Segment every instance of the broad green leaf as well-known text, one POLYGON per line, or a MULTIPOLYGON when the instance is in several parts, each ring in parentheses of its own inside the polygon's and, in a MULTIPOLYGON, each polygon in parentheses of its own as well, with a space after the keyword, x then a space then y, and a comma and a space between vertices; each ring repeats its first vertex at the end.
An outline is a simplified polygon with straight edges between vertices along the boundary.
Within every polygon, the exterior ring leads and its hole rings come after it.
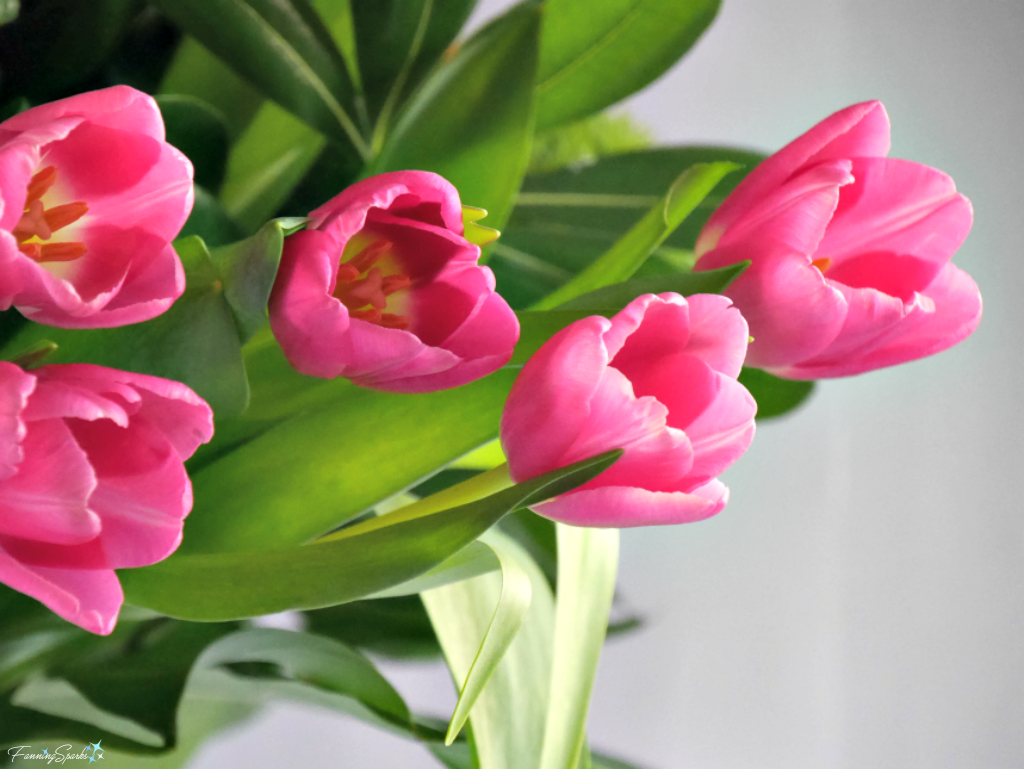
POLYGON ((600 113, 578 122, 564 125, 538 133, 534 138, 529 169, 530 174, 546 173, 569 167, 584 167, 593 164, 603 157, 648 149, 654 144, 649 129, 637 123, 626 113, 615 114, 600 113))
POLYGON ((215 249, 209 254, 223 281, 223 296, 233 312, 237 326, 240 340, 245 343, 267 323, 267 305, 280 262, 285 237, 302 228, 308 220, 300 218, 282 218, 269 221, 254 235, 244 240, 215 249))
POLYGON ((346 528, 329 539, 308 545, 257 551, 186 555, 175 554, 161 563, 140 569, 121 570, 119 574, 128 602, 171 616, 198 621, 221 621, 263 615, 291 609, 313 609, 361 599, 421 575, 472 542, 510 510, 535 503, 568 490, 598 475, 616 459, 620 452, 612 452, 546 474, 474 502, 409 519, 401 511, 346 528))
POLYGON ((213 248, 242 239, 244 234, 239 226, 228 214, 218 200, 200 185, 194 185, 194 204, 189 217, 178 236, 179 240, 192 236, 200 237, 208 247, 213 248))
MULTIPOLYGON (((743 164, 748 171, 764 156, 728 148, 680 147, 662 148, 601 158, 592 165, 527 176, 511 217, 491 253, 489 265, 495 273, 499 292, 517 309, 528 307, 566 282, 614 245, 661 197, 682 171, 697 163, 726 161, 743 164)), ((744 175, 735 172, 726 177, 639 270, 640 277, 689 269, 693 262, 692 248, 705 221, 744 175)))
POLYGON ((0 0, 0 25, 7 24, 16 19, 20 10, 20 0, 0 0))
POLYGON ((351 112, 355 102, 355 90, 344 59, 320 17, 307 0, 153 0, 175 23, 202 43, 266 95, 313 127, 337 141, 350 143, 362 154, 367 148, 351 112))
MULTIPOLYGON (((232 149, 228 167, 228 176, 221 196, 227 210, 251 233, 268 218, 276 213, 315 164, 327 144, 325 135, 272 102, 265 102, 232 149)), ((348 2, 321 0, 314 4, 327 31, 340 49, 354 80, 359 75, 348 60, 355 57, 351 14, 348 2)), ((333 144, 331 150, 345 158, 344 167, 362 168, 363 162, 355 146, 347 141, 333 144)), ((304 213, 340 191, 347 179, 331 185, 329 194, 309 207, 295 210, 304 213)))
POLYGON ((194 96, 177 94, 167 94, 156 97, 166 128, 166 140, 186 155, 193 164, 195 183, 214 193, 219 189, 224 177, 229 145, 228 127, 224 116, 211 105, 194 96))
POLYGON ((541 11, 536 5, 522 5, 497 19, 466 42, 454 57, 433 71, 405 106, 371 171, 375 172, 415 169, 437 172, 453 183, 465 203, 488 210, 488 226, 499 229, 505 221, 527 165, 534 112, 533 89, 541 11))
POLYGON ((309 632, 335 639, 347 644, 385 657, 404 658, 421 658, 437 656, 441 651, 419 595, 406 595, 401 597, 356 601, 322 609, 305 612, 306 624, 309 632))
POLYGON ((171 95, 187 95, 195 97, 217 108, 225 118, 232 141, 238 137, 253 118, 263 101, 261 94, 193 37, 186 36, 180 44, 160 84, 159 93, 171 95))
POLYGON ((757 419, 761 420, 774 418, 788 413, 802 405, 811 395, 815 386, 815 381, 799 381, 780 378, 759 369, 744 367, 738 379, 750 392, 757 402, 757 419))
POLYGON ((485 632, 479 648, 461 687, 459 696, 446 737, 446 744, 451 744, 460 731, 488 681, 494 673, 518 632, 531 603, 532 591, 530 574, 521 564, 514 549, 508 546, 500 535, 485 534, 481 541, 493 551, 500 564, 501 588, 492 618, 485 632))
POLYGON ((636 224, 605 253, 558 289, 537 303, 534 309, 550 309, 590 291, 629 279, 642 265, 650 255, 686 218, 728 173, 739 168, 735 164, 724 162, 693 165, 677 178, 666 193, 640 221, 636 224))
MULTIPOLYGON (((409 711, 401 697, 368 659, 358 652, 335 640, 311 634, 268 628, 254 628, 227 635, 206 648, 196 663, 193 676, 199 677, 208 671, 229 671, 236 682, 243 684, 240 694, 245 698, 270 696, 329 706, 379 726, 395 729, 407 734, 414 730, 409 711)), ((218 682, 230 691, 232 681, 218 682)), ((206 681, 205 686, 217 685, 212 681, 206 681)))
POLYGON ((576 769, 584 748, 586 719, 592 687, 605 637, 614 591, 619 549, 619 532, 615 529, 594 529, 557 524, 558 554, 558 587, 555 612, 554 651, 550 684, 551 690, 540 769, 576 769))
POLYGON ((375 599, 416 595, 422 592, 490 572, 502 567, 500 558, 496 557, 494 549, 479 541, 470 544, 433 568, 416 578, 370 596, 375 599))
POLYGON ((93 75, 111 55, 124 30, 137 10, 135 0, 37 0, 23 5, 16 19, 0 26, 0 104, 12 95, 25 95, 36 104, 68 95, 69 89, 93 75))
MULTIPOLYGON (((520 629, 478 698, 469 716, 479 769, 519 769, 539 766, 550 687, 554 616, 553 598, 544 574, 515 542, 497 532, 490 532, 490 541, 499 543, 529 575, 532 593, 531 603, 520 629)), ((502 588, 498 574, 488 574, 423 593, 422 597, 455 682, 465 681, 489 625, 502 588)))
POLYGON ((575 120, 599 111, 649 84, 665 72, 689 50, 712 21, 718 9, 720 0, 568 0, 546 0, 537 87, 538 126, 546 127, 575 120))
POLYGON ((609 317, 625 307, 631 301, 642 294, 673 292, 688 296, 698 293, 721 293, 750 263, 744 262, 708 272, 672 274, 653 278, 639 278, 598 289, 579 296, 554 310, 536 310, 517 313, 521 329, 520 338, 508 366, 521 366, 554 334, 577 320, 597 314, 609 317))
MULTIPOLYGON (((238 427, 243 443, 192 474, 196 505, 189 517, 181 552, 248 550, 305 542, 328 531, 388 497, 410 487, 453 460, 496 437, 501 412, 515 373, 501 370, 495 374, 454 390, 415 395, 383 393, 360 388, 341 380, 324 383, 313 380, 308 391, 314 402, 321 392, 326 395, 316 407, 282 422, 273 420, 290 414, 269 412, 270 424, 254 424, 259 435, 246 437, 245 429, 254 425, 243 419, 238 427)), ((254 400, 257 416, 262 407, 254 400)))
POLYGON ((202 240, 191 237, 176 241, 174 245, 185 268, 186 290, 167 312, 144 323, 109 329, 68 330, 28 322, 1 351, 17 352, 44 338, 57 343, 58 349, 47 357, 47 363, 89 362, 129 371, 160 376, 187 384, 206 400, 218 414, 241 413, 249 396, 239 341, 231 309, 224 296, 222 280, 202 240))

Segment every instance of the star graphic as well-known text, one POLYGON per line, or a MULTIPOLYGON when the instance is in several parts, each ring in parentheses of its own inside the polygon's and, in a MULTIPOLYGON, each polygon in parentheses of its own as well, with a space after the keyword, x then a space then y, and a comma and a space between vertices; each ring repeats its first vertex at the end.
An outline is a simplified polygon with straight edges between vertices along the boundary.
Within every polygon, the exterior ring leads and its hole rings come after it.
POLYGON ((96 751, 102 750, 100 746, 102 741, 102 740, 98 741, 100 742, 90 744, 93 750, 96 751))
POLYGON ((48 750, 44 748, 44 755, 48 755, 48 750))
POLYGON ((95 762, 96 759, 93 757, 89 757, 89 759, 88 759, 90 763, 93 762, 95 762))

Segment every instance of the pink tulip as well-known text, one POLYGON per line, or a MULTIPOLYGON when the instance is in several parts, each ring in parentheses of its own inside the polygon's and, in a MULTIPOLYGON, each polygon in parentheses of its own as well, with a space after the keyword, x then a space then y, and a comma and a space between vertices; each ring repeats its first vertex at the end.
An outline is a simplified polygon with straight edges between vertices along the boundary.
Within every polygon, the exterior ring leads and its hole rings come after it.
POLYGON ((182 462, 213 435, 212 410, 192 390, 177 382, 85 364, 46 366, 28 373, 12 363, 0 362, 0 581, 40 601, 57 614, 93 633, 108 634, 113 630, 124 597, 114 569, 146 566, 168 557, 180 544, 184 519, 192 507, 192 488, 182 462))
POLYGON ((518 320, 505 301, 496 293, 494 276, 488 268, 479 266, 480 248, 463 238, 463 212, 456 189, 440 176, 416 170, 377 175, 355 184, 310 214, 311 227, 287 238, 279 272, 270 301, 270 325, 288 360, 301 373, 324 378, 345 377, 366 388, 409 393, 434 391, 459 386, 491 373, 509 361, 519 334, 518 320))
POLYGON ((642 295, 610 320, 596 316, 577 321, 551 338, 524 366, 509 396, 501 422, 501 442, 507 456, 511 477, 518 482, 618 447, 626 451, 614 465, 586 485, 534 507, 543 516, 575 525, 617 527, 690 522, 708 518, 725 508, 729 491, 716 477, 743 454, 754 437, 756 402, 737 380, 747 348, 748 325, 728 299, 718 295, 642 295))
POLYGON ((697 241, 697 270, 711 269, 748 259, 753 264, 726 292, 746 317, 753 336, 747 363, 793 379, 845 376, 909 361, 942 351, 967 337, 981 321, 981 296, 972 278, 949 262, 973 223, 971 205, 943 172, 917 163, 886 158, 890 144, 888 116, 880 102, 866 102, 838 111, 756 167, 710 218, 697 241))
POLYGON ((113 327, 145 321, 164 312, 185 289, 183 266, 170 243, 185 222, 193 204, 192 167, 186 157, 164 141, 164 124, 153 98, 122 85, 37 106, 0 123, 0 310, 15 305, 22 314, 40 323, 69 328, 113 327))

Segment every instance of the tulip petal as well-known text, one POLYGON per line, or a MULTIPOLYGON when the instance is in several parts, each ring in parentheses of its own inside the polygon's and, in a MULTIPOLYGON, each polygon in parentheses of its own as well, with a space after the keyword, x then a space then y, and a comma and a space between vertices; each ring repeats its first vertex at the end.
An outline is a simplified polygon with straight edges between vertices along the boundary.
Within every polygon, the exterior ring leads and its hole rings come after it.
POLYGON ((0 582, 38 600, 61 617, 92 633, 107 635, 114 629, 123 599, 123 593, 113 569, 70 569, 25 565, 6 551, 12 541, 0 538, 0 582))
POLYGON ((97 537, 101 529, 100 519, 89 507, 90 495, 96 487, 96 479, 90 464, 62 419, 50 419, 30 422, 22 444, 24 459, 18 466, 17 474, 0 483, 0 534, 62 545, 76 545, 97 537))
POLYGON ((611 326, 604 335, 604 342, 612 361, 612 365, 625 372, 632 379, 630 372, 636 365, 644 365, 663 356, 677 353, 687 346, 690 333, 690 308, 686 299, 677 294, 647 295, 636 298, 611 319, 611 326))
POLYGON ((36 386, 36 377, 23 371, 17 365, 0 360, 0 481, 6 480, 15 474, 24 454, 21 443, 26 433, 26 429, 22 416, 29 398, 36 386))
POLYGON ((697 241, 696 252, 700 256, 715 247, 722 234, 762 200, 770 196, 801 168, 816 163, 854 157, 881 157, 887 154, 890 146, 889 121, 881 102, 872 101, 853 105, 833 114, 787 145, 757 166, 736 188, 709 219, 697 241))
POLYGON ((736 378, 740 373, 747 351, 749 336, 749 330, 747 322, 731 300, 724 296, 708 294, 698 294, 686 298, 689 309, 689 335, 685 349, 686 353, 701 360, 712 369, 727 377, 736 378))
POLYGON ((587 424, 590 413, 590 401, 597 389, 609 359, 602 337, 612 325, 606 318, 595 316, 581 320, 558 332, 530 358, 521 371, 509 395, 501 420, 501 442, 508 458, 512 478, 519 481, 534 477, 556 467, 587 424))
POLYGON ((662 492, 623 486, 612 486, 571 492, 535 506, 534 510, 543 516, 572 525, 598 527, 626 527, 688 523, 704 520, 720 512, 728 502, 728 489, 717 480, 689 492, 662 492))
POLYGON ((154 99, 142 92, 127 86, 120 85, 84 93, 30 108, 0 123, 0 131, 23 132, 60 120, 85 117, 96 124, 142 133, 160 140, 165 138, 162 117, 154 99))
POLYGON ((701 413, 685 427, 685 431, 693 447, 694 457, 693 465, 687 477, 689 481, 702 484, 716 477, 742 456, 750 446, 755 433, 756 402, 744 386, 734 379, 715 372, 713 381, 716 389, 713 399, 701 413))

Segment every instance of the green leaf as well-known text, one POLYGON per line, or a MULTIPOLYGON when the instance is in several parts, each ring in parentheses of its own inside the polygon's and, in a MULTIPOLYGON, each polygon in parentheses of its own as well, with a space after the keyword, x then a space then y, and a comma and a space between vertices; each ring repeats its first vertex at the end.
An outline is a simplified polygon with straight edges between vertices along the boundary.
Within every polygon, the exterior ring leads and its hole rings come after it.
POLYGON ((595 529, 556 524, 558 543, 558 588, 555 610, 554 650, 551 677, 551 692, 540 769, 576 769, 584 748, 586 719, 592 687, 605 637, 614 591, 619 549, 619 533, 617 529, 595 529))
POLYGON ((195 183, 213 192, 219 189, 224 177, 229 145, 228 127, 224 116, 209 104, 194 96, 174 94, 156 96, 166 128, 166 140, 186 155, 193 164, 195 183))
POLYGON ((308 220, 301 218, 280 218, 268 222, 254 235, 244 240, 214 249, 210 254, 211 259, 223 279, 223 296, 233 312, 237 326, 240 340, 245 343, 267 323, 267 305, 280 262, 285 237, 302 228, 308 220))
POLYGON ((346 528, 330 539, 303 546, 256 551, 189 555, 176 554, 161 563, 140 569, 121 570, 119 574, 127 601, 171 616, 198 621, 219 621, 270 614, 286 610, 320 608, 363 598, 421 575, 472 542, 510 510, 535 503, 568 490, 596 476, 614 462, 620 452, 613 452, 549 473, 474 502, 413 518, 406 518, 401 511, 346 528))
POLYGON ((479 648, 461 687, 459 696, 446 737, 446 744, 451 744, 465 723, 471 710, 517 634, 531 603, 532 591, 530 575, 517 559, 515 551, 504 543, 501 536, 485 534, 481 541, 493 551, 500 564, 501 588, 492 618, 485 632, 479 648))
POLYGON ((322 609, 305 612, 306 623, 309 632, 332 638, 378 655, 395 658, 426 658, 440 655, 440 650, 428 617, 418 595, 407 595, 399 597, 356 601, 322 609))
POLYGON ((774 418, 789 413, 803 404, 811 396, 816 382, 782 379, 759 369, 744 367, 738 379, 750 392, 757 402, 757 419, 761 420, 774 418))
POLYGON ((349 112, 355 102, 355 92, 344 59, 320 17, 307 0, 153 0, 178 25, 201 42, 267 96, 327 136, 341 142, 349 142, 361 153, 367 153, 367 146, 349 112))
MULTIPOLYGON (((516 769, 539 766, 550 687, 554 610, 551 590, 542 572, 515 542, 496 531, 487 535, 510 554, 529 575, 532 593, 531 603, 520 629, 476 701, 469 718, 480 769, 516 769)), ((497 574, 488 574, 423 593, 422 597, 455 681, 465 681, 489 625, 502 588, 501 579, 497 574)))
POLYGON ((569 281, 536 304, 534 309, 550 309, 590 291, 626 280, 633 275, 650 255, 686 218, 728 173, 739 168, 735 164, 727 162, 693 165, 677 178, 666 193, 645 216, 606 252, 569 281))
POLYGON ((229 671, 234 681, 205 682, 205 688, 215 685, 223 686, 229 694, 236 684, 243 684, 240 694, 247 699, 270 696, 332 707, 371 723, 410 734, 415 731, 407 706, 400 696, 369 660, 358 652, 335 640, 315 635, 268 628, 257 628, 237 632, 222 638, 208 647, 196 663, 194 676, 201 677, 207 671, 229 671))
POLYGON ((193 37, 185 37, 180 44, 160 84, 159 93, 173 95, 190 95, 216 107, 225 118, 232 141, 236 139, 250 122, 264 100, 260 93, 193 37))
POLYGON ((534 138, 529 169, 529 174, 538 174, 555 171, 567 167, 583 167, 594 164, 601 157, 648 149, 655 143, 648 128, 637 123, 627 114, 599 113, 584 120, 540 132, 534 138))
POLYGON ((406 105, 372 169, 373 173, 406 169, 434 171, 454 183, 464 203, 488 210, 489 227, 500 228, 506 219, 527 164, 534 112, 533 88, 541 10, 535 5, 518 6, 467 40, 452 60, 445 62, 430 75, 406 105))
POLYGON ((644 294, 673 292, 688 296, 698 293, 721 293, 750 263, 744 262, 707 272, 673 274, 652 278, 639 278, 598 289, 579 296, 556 309, 517 312, 520 323, 520 337, 508 366, 521 366, 554 334, 577 320, 597 314, 610 317, 622 309, 634 299, 644 294))
POLYGON ((0 25, 7 24, 16 19, 20 10, 20 0, 0 0, 0 25))
POLYGON ((194 185, 194 204, 189 217, 178 236, 179 240, 192 236, 200 237, 208 247, 215 247, 241 239, 245 236, 240 227, 228 214, 218 200, 200 185, 194 185))
POLYGON ((68 95, 68 89, 94 74, 109 57, 137 9, 135 0, 37 0, 22 7, 16 19, 0 27, 0 104, 14 94, 27 96, 32 102, 39 103, 68 95))
POLYGON ((496 558, 494 550, 486 544, 478 541, 470 544, 423 574, 413 579, 372 595, 371 598, 384 598, 409 596, 496 570, 501 567, 500 559, 496 558))
MULTIPOLYGON (((488 265, 494 270, 499 290, 515 309, 528 307, 566 282, 609 249, 654 206, 678 176, 693 164, 724 161, 742 163, 748 171, 764 156, 728 148, 680 147, 664 148, 600 158, 592 165, 527 176, 501 239, 493 248, 488 265)), ((689 269, 693 261, 692 251, 698 234, 709 216, 742 178, 741 172, 726 177, 639 270, 640 277, 689 269)))
MULTIPOLYGON (((496 437, 501 412, 515 373, 503 371, 456 389, 416 395, 385 393, 359 388, 343 380, 325 381, 310 378, 309 398, 321 401, 303 413, 301 400, 290 405, 274 394, 290 392, 291 377, 253 399, 254 418, 268 418, 269 425, 242 420, 238 428, 245 443, 207 464, 192 475, 195 503, 181 552, 258 549, 308 541, 425 478, 449 462, 496 437), (254 426, 258 434, 255 438, 244 431, 254 426), (281 412, 269 411, 280 399, 281 412), (300 414, 284 421, 273 420, 300 414)), ((259 373, 249 368, 256 388, 259 373)))
POLYGON ((42 339, 53 340, 59 347, 47 359, 48 363, 88 362, 134 372, 155 375, 185 383, 205 399, 218 414, 240 413, 247 403, 248 389, 239 341, 231 309, 223 294, 223 282, 200 238, 186 238, 174 244, 184 266, 186 278, 186 291, 164 314, 146 322, 117 328, 80 330, 56 328, 28 322, 5 346, 3 352, 17 352, 42 339))
POLYGON ((577 0, 546 0, 537 89, 539 127, 546 127, 578 119, 599 111, 649 84, 665 72, 690 49, 714 18, 719 6, 719 0, 592 0, 583 4, 577 0))

